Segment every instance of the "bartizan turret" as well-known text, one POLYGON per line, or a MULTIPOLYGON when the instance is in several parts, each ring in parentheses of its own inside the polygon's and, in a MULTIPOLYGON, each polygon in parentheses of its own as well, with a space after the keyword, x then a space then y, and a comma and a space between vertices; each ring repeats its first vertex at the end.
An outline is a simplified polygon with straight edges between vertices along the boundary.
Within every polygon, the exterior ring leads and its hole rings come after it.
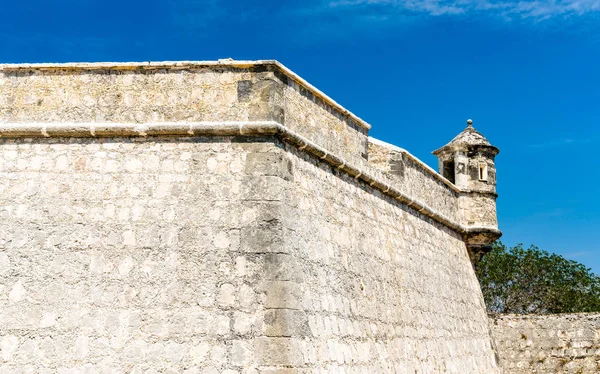
POLYGON ((466 129, 459 134, 449 143, 433 152, 438 158, 439 173, 460 189, 459 205, 465 228, 465 239, 471 260, 475 265, 491 248, 491 244, 501 236, 498 226, 496 210, 496 170, 494 160, 500 149, 491 145, 487 139, 472 126, 472 120, 468 120, 466 129))

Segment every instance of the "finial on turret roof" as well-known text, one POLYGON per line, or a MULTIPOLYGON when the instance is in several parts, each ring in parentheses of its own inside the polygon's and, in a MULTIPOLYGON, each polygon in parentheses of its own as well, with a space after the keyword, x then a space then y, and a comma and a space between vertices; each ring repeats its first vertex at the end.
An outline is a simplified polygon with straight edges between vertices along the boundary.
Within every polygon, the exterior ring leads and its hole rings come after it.
POLYGON ((473 127, 472 125, 473 121, 470 119, 467 120, 468 127, 472 128, 473 127))

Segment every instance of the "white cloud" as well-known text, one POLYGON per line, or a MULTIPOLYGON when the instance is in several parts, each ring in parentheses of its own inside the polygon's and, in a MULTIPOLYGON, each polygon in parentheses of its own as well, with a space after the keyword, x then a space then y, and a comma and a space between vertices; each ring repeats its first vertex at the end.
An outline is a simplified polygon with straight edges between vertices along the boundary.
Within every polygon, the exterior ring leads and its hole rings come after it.
POLYGON ((471 14, 479 13, 489 15, 495 15, 507 19, 513 19, 518 18, 539 21, 555 17, 567 17, 594 13, 600 11, 600 0, 566 0, 536 1, 522 0, 518 1, 502 0, 332 0, 324 4, 322 8, 330 11, 341 10, 378 8, 380 12, 410 12, 431 15, 431 16, 471 14))

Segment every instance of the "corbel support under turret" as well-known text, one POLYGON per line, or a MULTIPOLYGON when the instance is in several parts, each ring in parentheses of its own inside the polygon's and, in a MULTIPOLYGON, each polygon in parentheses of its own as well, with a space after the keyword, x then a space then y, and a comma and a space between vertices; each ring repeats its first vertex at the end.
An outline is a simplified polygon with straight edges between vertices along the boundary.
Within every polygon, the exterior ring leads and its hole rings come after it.
POLYGON ((496 228, 484 227, 470 227, 463 236, 464 241, 465 241, 469 256, 473 265, 476 266, 483 256, 491 250, 494 242, 502 236, 502 232, 496 228))

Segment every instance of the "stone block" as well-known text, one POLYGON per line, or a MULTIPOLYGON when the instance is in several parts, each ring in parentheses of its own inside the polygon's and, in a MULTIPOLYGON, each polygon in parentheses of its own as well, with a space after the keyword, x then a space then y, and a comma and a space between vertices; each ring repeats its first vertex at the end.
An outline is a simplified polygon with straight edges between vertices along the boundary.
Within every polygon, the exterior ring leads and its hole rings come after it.
POLYGON ((264 265, 264 273, 265 279, 270 280, 301 282, 303 281, 303 271, 295 257, 291 254, 275 253, 265 254, 264 265))
POLYGON ((285 187, 287 182, 279 177, 271 176, 250 176, 243 179, 240 188, 240 198, 247 201, 278 201, 284 198, 285 187))
POLYGON ((306 314, 303 310, 283 309, 269 309, 265 312, 264 319, 264 335, 272 337, 302 337, 310 335, 310 330, 308 324, 308 319, 306 314))
POLYGON ((281 152, 269 152, 267 153, 249 153, 246 157, 244 172, 249 175, 255 175, 276 176, 289 181, 293 179, 292 167, 292 163, 285 153, 281 152))
POLYGON ((247 94, 248 98, 244 98, 245 101, 249 100, 252 104, 249 108, 249 120, 265 120, 274 121, 283 124, 285 121, 285 110, 283 104, 283 84, 275 79, 266 77, 253 82, 252 86, 243 87, 242 97, 247 94))
POLYGON ((277 253, 286 252, 283 237, 283 231, 281 222, 275 220, 268 222, 254 225, 249 227, 245 227, 241 229, 240 245, 240 249, 242 252, 255 253, 277 253))
POLYGON ((301 284, 289 281, 265 281, 260 285, 260 289, 266 291, 266 296, 265 307, 269 309, 272 308, 301 309, 303 293, 301 284))
POLYGON ((255 355, 257 364, 261 366, 302 366, 304 362, 302 354, 301 344, 300 340, 293 338, 267 337, 260 337, 255 339, 255 355))

